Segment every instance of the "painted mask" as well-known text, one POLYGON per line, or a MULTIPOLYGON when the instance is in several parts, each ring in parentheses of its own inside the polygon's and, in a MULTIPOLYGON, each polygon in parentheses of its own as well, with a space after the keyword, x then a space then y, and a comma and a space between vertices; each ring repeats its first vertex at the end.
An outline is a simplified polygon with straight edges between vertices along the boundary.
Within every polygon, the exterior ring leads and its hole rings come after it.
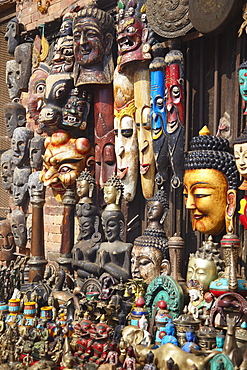
POLYGON ((43 161, 42 155, 44 154, 45 149, 44 144, 45 138, 40 136, 36 136, 32 138, 30 144, 30 167, 36 170, 41 170, 43 161))
POLYGON ((146 122, 145 124, 137 124, 137 133, 138 139, 139 155, 140 169, 141 179, 141 183, 143 195, 147 200, 153 195, 154 188, 155 166, 154 154, 152 141, 152 137, 150 123, 146 122))
POLYGON ((1 160, 1 169, 2 183, 5 190, 11 191, 11 186, 13 182, 13 174, 14 170, 12 161, 13 157, 13 153, 12 149, 10 149, 2 153, 1 160))
POLYGON ((71 89, 73 84, 73 81, 70 74, 66 73, 61 73, 57 74, 53 74, 48 76, 46 81, 45 100, 45 106, 41 110, 39 118, 40 125, 42 130, 48 133, 49 135, 56 131, 58 127, 62 120, 62 108, 68 98, 71 89))
POLYGON ((74 61, 75 60, 74 56, 73 41, 73 37, 71 36, 60 36, 57 41, 54 47, 54 49, 52 61, 52 65, 51 74, 58 73, 66 73, 71 72, 73 71, 74 61))
POLYGON ((15 59, 19 67, 19 74, 20 72, 19 79, 19 89, 23 92, 27 92, 28 90, 28 85, 31 74, 32 60, 32 44, 30 43, 24 43, 17 46, 14 53, 15 59))
POLYGON ((25 127, 19 127, 14 130, 13 136, 11 142, 11 146, 13 153, 13 164, 16 166, 20 167, 28 163, 29 157, 29 152, 30 142, 33 137, 34 133, 33 131, 25 127))
POLYGON ((37 196, 43 199, 44 198, 45 190, 44 183, 40 181, 39 176, 40 178, 41 171, 38 171, 31 173, 28 180, 28 189, 31 201, 33 200, 33 198, 37 196))
POLYGON ((0 260, 2 261, 6 261, 8 262, 15 259, 15 257, 13 254, 16 250, 13 234, 11 229, 11 225, 9 221, 10 220, 1 220, 0 223, 0 260))
POLYGON ((87 164, 87 160, 92 154, 92 150, 89 142, 86 138, 72 139, 68 133, 63 131, 58 131, 51 136, 47 138, 45 142, 45 153, 43 159, 43 169, 41 172, 40 179, 44 184, 45 186, 49 186, 52 188, 54 195, 58 201, 61 201, 62 197, 66 190, 66 188, 74 185, 82 170, 84 170, 87 164))
MULTIPOLYGON (((247 98, 247 65, 245 65, 244 68, 239 69, 238 73, 238 77, 240 92, 242 98, 246 106, 247 98)), ((246 115, 247 113, 247 109, 245 106, 245 110, 243 114, 246 115)))
POLYGON ((84 131, 87 125, 87 118, 89 113, 90 107, 90 103, 92 96, 91 94, 88 94, 86 90, 80 90, 79 88, 71 89, 70 95, 63 109, 62 125, 72 127, 79 128, 84 131))
POLYGON ((179 125, 184 126, 184 89, 183 70, 182 72, 183 64, 183 54, 178 50, 173 50, 166 54, 165 60, 167 64, 166 67, 166 79, 165 81, 167 97, 166 103, 167 115, 167 126, 166 128, 168 133, 172 133, 175 132, 179 125))
POLYGON ((14 60, 11 60, 6 62, 6 82, 10 99, 19 98, 21 93, 19 81, 20 79, 20 71, 18 63, 14 60))
POLYGON ((44 102, 45 89, 46 85, 46 80, 48 76, 50 68, 47 64, 43 63, 40 63, 38 68, 34 69, 31 76, 29 81, 28 92, 28 111, 31 117, 34 119, 35 123, 38 123, 39 115, 44 102))
POLYGON ((12 102, 4 105, 4 113, 6 126, 7 134, 9 138, 12 138, 14 130, 18 127, 22 127, 26 125, 26 110, 24 106, 23 105, 16 102, 12 102))
POLYGON ((131 77, 126 75, 120 74, 116 69, 114 73, 114 116, 115 147, 117 166, 117 175, 122 181, 124 185, 124 191, 123 196, 126 201, 131 202, 134 198, 136 190, 138 169, 138 153, 137 130, 134 119, 135 111, 134 97, 133 80, 131 83, 131 77))
POLYGON ((6 32, 4 36, 5 39, 8 43, 8 49, 7 49, 9 54, 14 55, 15 48, 16 48, 19 43, 19 25, 16 17, 14 17, 7 23, 6 32))
POLYGON ((13 177, 13 183, 12 188, 14 204, 17 206, 22 206, 24 203, 28 194, 28 179, 31 172, 31 168, 21 168, 15 167, 13 177))
POLYGON ((75 80, 75 86, 90 83, 108 84, 112 81, 113 73, 113 64, 111 52, 113 39, 113 19, 110 15, 94 6, 88 6, 79 11, 74 19, 73 28, 74 48, 75 60, 76 60, 74 72, 75 80))
POLYGON ((16 209, 12 212, 11 217, 11 227, 14 238, 15 243, 19 248, 23 248, 26 246, 27 240, 27 230, 26 226, 25 213, 18 209, 16 209))
POLYGON ((218 275, 217 267, 216 266, 213 260, 209 260, 201 258, 194 257, 190 257, 189 260, 188 264, 186 280, 188 281, 191 279, 196 280, 200 281, 199 282, 203 287, 204 292, 208 291, 209 290, 209 286, 212 281, 217 279, 218 275))
POLYGON ((132 279, 143 279, 146 284, 148 284, 157 276, 161 275, 162 271, 162 265, 163 257, 162 253, 159 249, 154 247, 136 246, 135 242, 131 254, 131 269, 132 279))
POLYGON ((73 34, 72 28, 73 20, 73 13, 66 13, 63 17, 62 22, 59 33, 60 37, 63 36, 72 36, 73 34))
POLYGON ((184 195, 186 208, 190 210, 192 225, 192 230, 197 230, 205 234, 209 234, 216 235, 223 231, 225 224, 225 214, 227 203, 227 197, 228 183, 226 177, 220 171, 213 169, 196 169, 194 170, 186 170, 184 177, 184 195))

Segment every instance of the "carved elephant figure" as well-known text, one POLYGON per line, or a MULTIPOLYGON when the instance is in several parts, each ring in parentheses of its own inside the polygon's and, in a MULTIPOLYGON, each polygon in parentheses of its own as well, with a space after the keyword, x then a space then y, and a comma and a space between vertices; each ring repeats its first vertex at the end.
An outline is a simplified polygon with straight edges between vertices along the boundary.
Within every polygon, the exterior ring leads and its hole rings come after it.
POLYGON ((128 325, 130 326, 126 326, 122 331, 122 336, 127 345, 134 345, 145 344, 146 347, 150 347, 151 345, 152 338, 150 334, 145 330, 143 330, 133 325, 128 325))

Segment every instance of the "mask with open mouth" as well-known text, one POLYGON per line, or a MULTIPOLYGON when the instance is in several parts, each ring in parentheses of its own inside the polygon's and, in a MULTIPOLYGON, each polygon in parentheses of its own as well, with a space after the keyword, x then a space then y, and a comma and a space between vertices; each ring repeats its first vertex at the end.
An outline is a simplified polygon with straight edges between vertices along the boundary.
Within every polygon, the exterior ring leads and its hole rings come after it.
POLYGON ((77 88, 71 90, 70 95, 63 109, 62 125, 72 127, 79 128, 82 130, 86 129, 87 123, 87 119, 90 109, 90 104, 92 96, 86 90, 82 90, 77 88))

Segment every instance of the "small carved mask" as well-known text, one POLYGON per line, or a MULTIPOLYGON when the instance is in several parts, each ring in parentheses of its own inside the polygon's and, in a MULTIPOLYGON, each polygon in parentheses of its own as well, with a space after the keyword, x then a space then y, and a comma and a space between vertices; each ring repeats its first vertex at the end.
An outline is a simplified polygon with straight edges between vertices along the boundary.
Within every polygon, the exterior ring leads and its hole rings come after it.
POLYGON ((63 17, 62 24, 61 24, 59 33, 60 37, 63 36, 71 36, 73 35, 72 26, 74 15, 74 13, 66 13, 63 17))
POLYGON ((12 102, 4 105, 4 113, 6 126, 7 134, 9 138, 12 138, 14 130, 18 127, 22 127, 26 125, 26 110, 24 106, 23 105, 16 102, 12 102))
POLYGON ((20 71, 18 63, 15 60, 11 60, 6 62, 6 82, 10 99, 12 100, 14 98, 19 98, 21 93, 20 89, 19 85, 20 87, 19 79, 20 81, 20 71))
POLYGON ((117 33, 118 53, 120 56, 126 53, 132 53, 140 47, 142 43, 142 28, 143 28, 142 24, 137 18, 131 17, 126 17, 128 18, 123 18, 118 24, 117 33))
POLYGON ((72 139, 67 132, 60 130, 55 133, 50 137, 47 138, 45 142, 45 153, 43 159, 43 169, 41 172, 40 179, 44 184, 46 186, 51 186, 54 194, 57 200, 60 201, 66 190, 66 188, 74 185, 81 172, 86 168, 87 160, 92 154, 92 150, 89 142, 86 138, 72 139))
POLYGON ((24 92, 28 92, 28 83, 31 75, 32 57, 32 44, 30 43, 24 43, 17 46, 14 53, 15 59, 19 67, 19 74, 20 72, 19 79, 19 89, 24 92))
POLYGON ((8 23, 6 28, 6 32, 4 36, 5 39, 8 43, 8 53, 12 55, 14 55, 15 48, 16 48, 19 43, 19 25, 16 17, 13 17, 8 23))
POLYGON ((45 92, 46 80, 48 76, 49 72, 49 67, 48 65, 44 63, 40 63, 38 68, 34 69, 31 76, 29 81, 28 92, 28 113, 29 111, 31 117, 35 120, 35 123, 37 123, 39 118, 39 114, 43 105, 45 92))
POLYGON ((11 142, 11 147, 13 151, 13 164, 16 166, 20 167, 24 165, 24 164, 28 164, 29 156, 29 152, 30 142, 33 137, 34 133, 33 131, 25 127, 19 127, 14 130, 13 136, 11 142))
POLYGON ((44 153, 45 149, 44 144, 45 138, 40 136, 36 136, 32 138, 30 144, 30 164, 31 168, 38 170, 41 170, 42 168, 43 159, 42 156, 44 153))
POLYGON ((91 94, 88 94, 86 90, 82 90, 78 88, 74 88, 76 89, 72 89, 69 97, 63 109, 62 125, 67 126, 79 128, 83 130, 87 127, 87 119, 89 112, 90 108, 91 94))
POLYGON ((9 220, 1 220, 0 223, 0 260, 3 261, 8 261, 8 262, 15 259, 15 256, 12 254, 16 251, 15 244, 13 234, 11 229, 11 225, 9 220))
POLYGON ((2 153, 1 160, 1 168, 2 182, 4 189, 9 191, 11 190, 11 186, 13 182, 13 174, 14 170, 12 161, 13 157, 13 153, 12 149, 10 149, 2 153))
POLYGON ((150 116, 152 124, 152 130, 154 130, 153 137, 162 134, 162 130, 166 131, 166 108, 164 86, 164 75, 163 71, 156 71, 151 73, 151 103, 150 116))
POLYGON ((54 49, 52 61, 52 65, 51 74, 58 73, 65 73, 72 72, 73 70, 74 63, 75 57, 74 59, 73 37, 71 36, 64 36, 62 37, 60 36, 57 41, 54 47, 54 49))
POLYGON ((44 183, 40 181, 39 176, 40 178, 41 171, 38 171, 31 173, 28 180, 28 188, 31 201, 34 196, 38 196, 44 198, 45 190, 44 183))
POLYGON ((104 138, 98 139, 95 143, 95 163, 96 161, 95 170, 95 174, 96 184, 100 184, 101 188, 111 175, 115 173, 116 165, 116 160, 115 149, 113 144, 107 142, 107 137, 102 137, 104 138))
POLYGON ((23 248, 26 246, 27 240, 27 232, 25 214, 24 212, 18 209, 16 209, 12 212, 11 217, 11 227, 14 238, 15 243, 19 248, 23 248))
POLYGON ((12 188, 14 204, 17 206, 19 206, 23 205, 25 201, 28 194, 28 179, 31 172, 31 168, 20 168, 16 167, 14 171, 13 178, 13 183, 12 188))

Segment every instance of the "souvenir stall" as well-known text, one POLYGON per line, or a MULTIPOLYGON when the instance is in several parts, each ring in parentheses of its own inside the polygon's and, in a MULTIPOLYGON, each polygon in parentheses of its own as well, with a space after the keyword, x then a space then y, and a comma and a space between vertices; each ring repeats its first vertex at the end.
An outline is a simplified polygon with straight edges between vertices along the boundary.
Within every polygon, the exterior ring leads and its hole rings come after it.
POLYGON ((246 1, 164 0, 75 1, 71 0, 21 0, 16 2, 15 17, 9 18, 4 36, 8 59, 6 65, 6 83, 9 101, 4 104, 0 121, 10 142, 9 148, 1 152, 1 184, 10 200, 6 215, 0 219, 0 369, 113 370, 247 370, 247 291, 246 268, 247 240, 247 128, 246 123, 247 103, 247 5, 246 1))

